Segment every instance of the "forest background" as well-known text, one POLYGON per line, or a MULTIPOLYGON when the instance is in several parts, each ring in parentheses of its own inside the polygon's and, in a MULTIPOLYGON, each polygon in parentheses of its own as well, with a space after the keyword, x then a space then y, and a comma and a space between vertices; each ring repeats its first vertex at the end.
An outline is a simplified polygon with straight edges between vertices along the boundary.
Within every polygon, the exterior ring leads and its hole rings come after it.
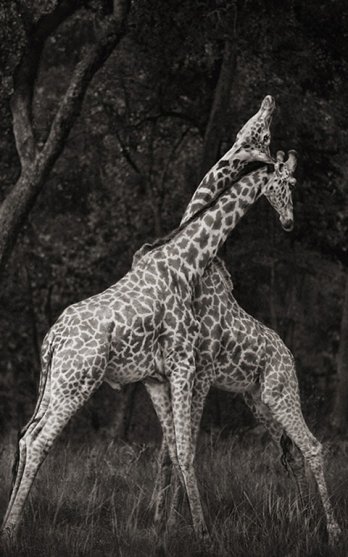
MULTIPOLYGON (((102 290, 119 280, 130 268, 133 254, 142 244, 175 228, 202 176, 233 143, 238 130, 257 109, 266 93, 275 96, 277 106, 272 125, 272 151, 294 149, 298 152, 297 188, 294 194, 295 231, 285 234, 273 210, 262 199, 248 214, 227 241, 222 254, 231 273, 236 297, 244 309, 277 331, 295 355, 305 417, 313 431, 346 432, 348 423, 348 182, 348 6, 344 0, 286 0, 184 1, 138 0, 130 4, 125 0, 20 0, 10 3, 0 0, 1 77, 0 120, 0 273, 0 426, 2 433, 21 427, 34 409, 40 368, 40 346, 45 333, 66 306, 102 290)), ((70 426, 80 436, 92 429, 129 441, 146 442, 159 440, 160 428, 142 385, 134 383, 117 394, 104 385, 70 426)), ((244 431, 254 425, 254 420, 238 396, 212 390, 203 419, 203 428, 227 433, 244 431)))

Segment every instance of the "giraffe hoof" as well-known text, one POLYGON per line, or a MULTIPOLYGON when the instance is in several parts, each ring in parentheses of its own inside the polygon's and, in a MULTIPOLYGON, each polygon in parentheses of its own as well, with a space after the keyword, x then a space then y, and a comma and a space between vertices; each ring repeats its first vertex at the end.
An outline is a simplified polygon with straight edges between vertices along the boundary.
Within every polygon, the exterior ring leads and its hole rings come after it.
POLYGON ((210 552, 212 549, 213 545, 212 540, 208 531, 207 530, 203 530, 201 533, 200 537, 200 541, 203 549, 208 552, 210 552))
POLYGON ((5 527, 0 530, 0 547, 7 547, 11 545, 14 541, 15 536, 13 528, 9 527, 5 527))
POLYGON ((342 536, 342 532, 338 524, 332 524, 327 526, 328 538, 328 542, 329 546, 336 546, 340 541, 342 536))
POLYGON ((166 557, 167 553, 165 545, 163 541, 162 541, 158 543, 157 544, 155 548, 155 557, 166 557))

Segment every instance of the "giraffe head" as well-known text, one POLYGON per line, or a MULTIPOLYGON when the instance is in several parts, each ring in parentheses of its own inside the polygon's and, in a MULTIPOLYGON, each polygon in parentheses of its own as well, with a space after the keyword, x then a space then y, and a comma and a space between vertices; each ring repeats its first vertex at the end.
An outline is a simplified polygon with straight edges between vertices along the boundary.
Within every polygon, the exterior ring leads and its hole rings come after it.
POLYGON ((260 192, 267 198, 269 202, 279 215, 281 224, 284 230, 289 231, 293 230, 293 214, 292 189, 296 184, 296 180, 293 175, 297 164, 297 156, 294 150, 288 151, 288 160, 284 161, 285 156, 283 151, 278 151, 276 157, 276 162, 274 165, 274 170, 273 177, 265 183, 260 192))
POLYGON ((247 161, 258 161, 268 163, 274 162, 271 157, 269 148, 271 137, 270 127, 272 119, 272 115, 275 107, 275 100, 271 95, 267 95, 262 102, 260 108, 256 114, 250 118, 237 134, 234 146, 236 156, 240 157, 247 161))

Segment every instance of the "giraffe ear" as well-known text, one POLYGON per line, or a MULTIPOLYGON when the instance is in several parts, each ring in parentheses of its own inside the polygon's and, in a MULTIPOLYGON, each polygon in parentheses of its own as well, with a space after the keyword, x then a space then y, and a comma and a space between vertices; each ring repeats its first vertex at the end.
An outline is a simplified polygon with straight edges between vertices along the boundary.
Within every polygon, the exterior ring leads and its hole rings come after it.
POLYGON ((286 162, 286 164, 291 174, 294 172, 297 166, 297 154, 295 150, 289 150, 288 153, 288 158, 286 162))

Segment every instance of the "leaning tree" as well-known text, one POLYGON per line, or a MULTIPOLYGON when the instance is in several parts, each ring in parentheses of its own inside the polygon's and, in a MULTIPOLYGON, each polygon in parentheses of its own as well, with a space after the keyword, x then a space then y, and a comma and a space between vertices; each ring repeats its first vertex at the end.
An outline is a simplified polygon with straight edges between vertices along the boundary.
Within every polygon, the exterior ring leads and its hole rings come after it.
POLYGON ((2 270, 10 254, 20 230, 45 183, 53 166, 63 149, 70 131, 80 112, 85 94, 92 78, 107 59, 126 32, 130 0, 106 0, 99 2, 84 0, 19 0, 11 5, 4 2, 0 7, 2 50, 1 58, 3 79, 1 92, 3 100, 9 99, 12 116, 13 131, 20 167, 18 179, 6 194, 0 207, 0 269, 2 270), (46 133, 42 133, 37 125, 33 108, 37 91, 37 80, 40 70, 40 61, 49 38, 53 37, 60 26, 68 23, 74 18, 78 18, 83 26, 93 18, 93 36, 89 35, 87 44, 82 48, 80 57, 73 69, 67 89, 60 99, 46 133))

